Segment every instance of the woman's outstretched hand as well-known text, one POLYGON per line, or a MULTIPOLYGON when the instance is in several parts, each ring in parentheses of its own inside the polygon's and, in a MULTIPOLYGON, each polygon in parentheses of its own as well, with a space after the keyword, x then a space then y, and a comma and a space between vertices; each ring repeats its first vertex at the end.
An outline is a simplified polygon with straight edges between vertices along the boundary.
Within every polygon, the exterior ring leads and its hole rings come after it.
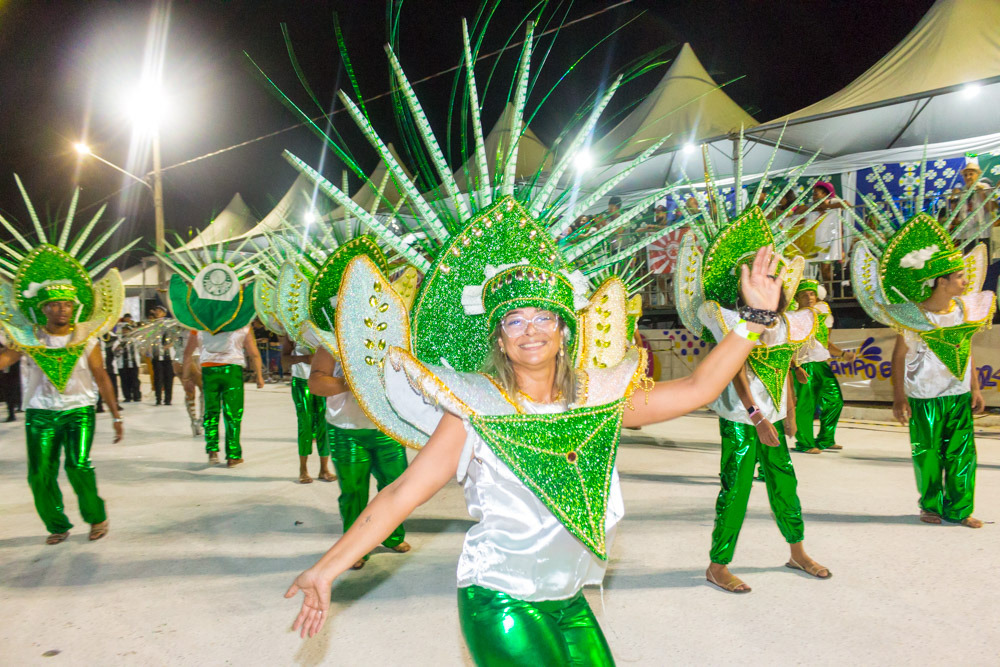
POLYGON ((312 637, 320 631, 328 615, 329 611, 332 581, 321 576, 313 567, 299 574, 283 597, 292 599, 300 590, 304 595, 301 609, 293 625, 293 631, 300 631, 300 638, 312 637))
POLYGON ((741 292, 746 303, 749 307, 762 310, 777 311, 783 286, 784 268, 779 275, 777 270, 779 256, 774 252, 774 247, 769 245, 759 249, 751 266, 741 265, 741 292))

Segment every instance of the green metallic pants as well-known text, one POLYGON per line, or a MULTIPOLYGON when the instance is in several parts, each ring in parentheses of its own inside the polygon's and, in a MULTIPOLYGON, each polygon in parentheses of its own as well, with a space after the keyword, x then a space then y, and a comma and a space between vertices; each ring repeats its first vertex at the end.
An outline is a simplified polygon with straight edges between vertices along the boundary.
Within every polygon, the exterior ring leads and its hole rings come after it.
POLYGON ((809 362, 801 365, 809 376, 808 383, 801 384, 793 372, 796 401, 796 448, 805 451, 813 448, 826 449, 835 443, 836 428, 844 403, 839 383, 828 363, 822 362, 809 362), (814 437, 814 416, 818 406, 820 413, 820 432, 814 437))
POLYGON ((754 426, 720 419, 720 433, 722 437, 722 449, 720 479, 722 485, 716 503, 716 516, 710 555, 711 562, 721 564, 731 563, 745 515, 754 475, 755 464, 759 461, 765 480, 770 505, 780 531, 787 542, 793 544, 803 541, 804 529, 800 503, 796 492, 797 481, 788 450, 781 421, 774 424, 780 443, 779 447, 768 447, 761 442, 754 426))
POLYGON ((84 520, 91 524, 99 523, 107 519, 104 502, 98 495, 95 472, 89 458, 93 442, 95 421, 95 410, 93 405, 69 410, 59 411, 32 409, 25 410, 28 479, 37 512, 50 533, 65 533, 73 526, 63 511, 63 498, 57 482, 60 452, 65 449, 65 468, 68 479, 78 498, 80 512, 84 520))
POLYGON ((475 664, 480 667, 560 666, 611 666, 615 664, 609 646, 589 605, 581 592, 569 599, 531 602, 519 600, 504 593, 477 586, 458 588, 458 609, 462 631, 475 664))
POLYGON ((309 456, 312 452, 313 439, 316 443, 316 449, 319 456, 330 456, 330 444, 328 426, 326 419, 326 401, 325 397, 316 396, 309 391, 307 379, 293 377, 291 381, 291 390, 297 416, 298 442, 298 456, 309 456))
POLYGON ((959 522, 973 513, 977 461, 971 405, 971 393, 927 399, 908 398, 911 409, 910 430, 911 448, 921 509, 940 515, 947 521, 959 522))
MULTIPOLYGON (((374 476, 379 490, 389 485, 405 471, 408 465, 405 448, 390 437, 375 429, 343 429, 331 425, 332 435, 332 455, 341 492, 338 502, 345 533, 369 503, 370 476, 374 476)), ((382 544, 391 549, 401 543, 405 536, 404 526, 400 524, 382 544)))
POLYGON ((202 389, 204 404, 203 422, 206 445, 206 452, 219 452, 219 428, 220 410, 224 416, 226 459, 242 459, 242 452, 240 442, 240 433, 244 404, 243 370, 241 366, 234 364, 217 366, 202 366, 202 389))

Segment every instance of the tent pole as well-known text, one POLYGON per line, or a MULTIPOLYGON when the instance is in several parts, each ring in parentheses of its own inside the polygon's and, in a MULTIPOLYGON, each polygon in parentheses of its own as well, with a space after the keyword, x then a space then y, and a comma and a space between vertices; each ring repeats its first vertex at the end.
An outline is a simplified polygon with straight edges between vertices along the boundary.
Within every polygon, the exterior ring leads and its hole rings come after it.
POLYGON ((920 108, 916 108, 907 121, 899 131, 887 145, 885 149, 890 149, 902 136, 905 132, 913 123, 921 113, 925 110, 932 98, 928 98, 924 100, 922 105, 916 105, 920 108))

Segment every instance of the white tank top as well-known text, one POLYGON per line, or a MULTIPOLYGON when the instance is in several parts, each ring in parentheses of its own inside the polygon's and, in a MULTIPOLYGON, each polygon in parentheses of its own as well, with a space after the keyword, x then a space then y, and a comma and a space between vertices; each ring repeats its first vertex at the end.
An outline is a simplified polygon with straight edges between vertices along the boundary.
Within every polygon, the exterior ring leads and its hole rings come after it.
MULTIPOLYGON (((22 400, 24 409, 40 409, 58 411, 67 410, 96 405, 98 394, 97 387, 89 367, 88 357, 99 341, 92 339, 85 345, 85 350, 77 362, 64 391, 60 393, 36 363, 27 355, 23 355, 21 368, 22 400)), ((48 348, 64 348, 70 340, 70 335, 58 336, 51 335, 41 330, 37 338, 48 348)))
MULTIPOLYGON (((293 364, 291 368, 291 374, 293 378, 304 379, 308 379, 311 369, 310 364, 302 362, 293 364)), ((293 350, 293 356, 305 356, 313 354, 315 351, 308 347, 302 345, 296 344, 293 350)))
POLYGON ((236 331, 213 334, 204 331, 199 332, 200 348, 200 361, 201 365, 210 364, 232 364, 246 367, 244 347, 244 343, 249 331, 249 325, 236 331))

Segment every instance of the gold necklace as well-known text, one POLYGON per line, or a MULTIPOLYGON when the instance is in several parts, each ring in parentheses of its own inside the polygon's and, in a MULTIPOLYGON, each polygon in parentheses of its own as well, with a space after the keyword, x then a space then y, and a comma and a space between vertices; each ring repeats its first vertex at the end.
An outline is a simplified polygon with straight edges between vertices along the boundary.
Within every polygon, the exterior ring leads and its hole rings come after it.
POLYGON ((538 404, 546 404, 557 403, 563 399, 563 395, 561 390, 556 392, 556 393, 552 400, 548 402, 536 399, 531 396, 525 392, 518 388, 517 392, 520 396, 529 401, 538 404))

